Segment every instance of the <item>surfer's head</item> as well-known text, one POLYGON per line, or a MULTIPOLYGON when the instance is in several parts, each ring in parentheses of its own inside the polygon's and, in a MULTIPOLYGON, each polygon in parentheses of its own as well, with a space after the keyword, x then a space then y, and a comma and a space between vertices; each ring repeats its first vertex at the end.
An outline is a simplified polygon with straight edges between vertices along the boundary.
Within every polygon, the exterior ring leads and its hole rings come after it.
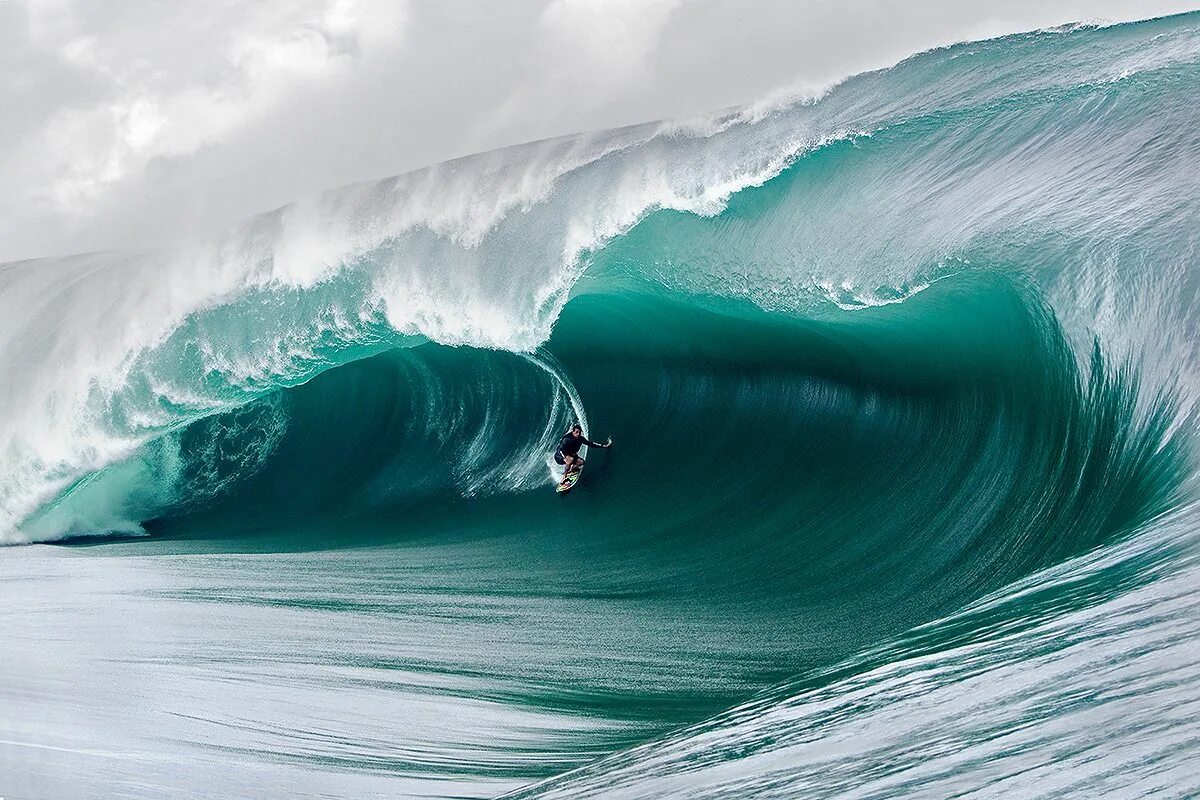
POLYGON ((571 432, 578 435, 582 435, 582 428, 580 424, 576 422, 571 428, 571 432))

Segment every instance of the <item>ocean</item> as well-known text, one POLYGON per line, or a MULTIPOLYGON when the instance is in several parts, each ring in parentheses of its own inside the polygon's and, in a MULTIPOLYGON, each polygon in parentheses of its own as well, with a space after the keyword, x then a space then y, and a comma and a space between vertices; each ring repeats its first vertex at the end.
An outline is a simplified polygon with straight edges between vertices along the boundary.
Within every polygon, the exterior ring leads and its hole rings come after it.
POLYGON ((1200 795, 1200 517, 1197 466, 1200 329, 1200 13, 1114 26, 1073 26, 936 49, 823 89, 696 117, 533 142, 301 199, 221 233, 153 251, 93 253, 0 264, 0 674, 0 795, 6 798, 461 797, 581 798, 1190 797, 1200 795), (573 420, 612 450, 594 450, 573 493, 556 495, 552 449, 573 420))

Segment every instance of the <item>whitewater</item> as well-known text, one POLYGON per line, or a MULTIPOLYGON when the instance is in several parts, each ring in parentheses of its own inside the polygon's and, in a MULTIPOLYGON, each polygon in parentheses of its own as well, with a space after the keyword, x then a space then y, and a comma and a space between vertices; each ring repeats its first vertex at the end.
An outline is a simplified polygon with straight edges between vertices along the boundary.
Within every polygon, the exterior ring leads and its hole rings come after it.
POLYGON ((153 251, 91 253, 0 264, 0 543, 5 575, 0 602, 0 793, 7 797, 1189 797, 1200 793, 1197 400, 1200 396, 1200 13, 1106 27, 1074 26, 940 48, 826 88, 697 117, 532 142, 298 200, 221 233, 153 251), (576 492, 557 498, 547 455, 575 419, 619 446, 595 453, 576 492))

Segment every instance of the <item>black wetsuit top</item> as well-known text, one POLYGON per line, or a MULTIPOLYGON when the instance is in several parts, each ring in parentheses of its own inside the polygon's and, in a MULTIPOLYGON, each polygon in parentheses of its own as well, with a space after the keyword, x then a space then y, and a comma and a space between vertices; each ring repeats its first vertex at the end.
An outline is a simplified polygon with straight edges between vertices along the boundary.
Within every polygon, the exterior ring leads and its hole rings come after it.
POLYGON ((575 437, 570 431, 561 438, 558 448, 558 453, 565 456, 568 455, 573 456, 577 454, 582 445, 599 446, 596 442, 591 441, 582 436, 575 437))

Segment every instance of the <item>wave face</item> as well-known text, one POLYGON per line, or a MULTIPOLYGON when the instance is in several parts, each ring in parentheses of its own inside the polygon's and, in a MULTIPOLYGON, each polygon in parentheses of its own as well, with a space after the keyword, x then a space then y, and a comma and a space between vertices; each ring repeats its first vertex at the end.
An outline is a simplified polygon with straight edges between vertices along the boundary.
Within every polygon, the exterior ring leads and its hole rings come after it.
MULTIPOLYGON (((405 791, 488 794, 527 785, 521 796, 588 797, 1053 795, 1200 791, 1197 658, 1195 453, 1200 222, 1200 15, 1127 25, 1051 31, 941 49, 841 83, 817 98, 525 145, 306 200, 256 218, 219 239, 152 254, 97 254, 1 266, 0 535, 8 544, 108 536, 108 553, 202 559, 173 596, 250 607, 265 628, 275 607, 323 609, 349 630, 370 618, 380 651, 316 657, 304 636, 278 641, 270 663, 317 658, 322 669, 377 670, 446 704, 485 703, 450 732, 417 724, 401 736, 404 757, 353 726, 293 747, 286 736, 248 743, 244 717, 172 732, 172 743, 404 783, 405 791), (548 451, 574 418, 618 447, 592 456, 578 491, 555 497, 548 451), (233 552, 283 576, 259 585, 204 558, 233 552), (442 620, 425 626, 400 619, 434 607, 442 620)), ((266 704, 247 713, 286 730, 290 711, 266 704)))

